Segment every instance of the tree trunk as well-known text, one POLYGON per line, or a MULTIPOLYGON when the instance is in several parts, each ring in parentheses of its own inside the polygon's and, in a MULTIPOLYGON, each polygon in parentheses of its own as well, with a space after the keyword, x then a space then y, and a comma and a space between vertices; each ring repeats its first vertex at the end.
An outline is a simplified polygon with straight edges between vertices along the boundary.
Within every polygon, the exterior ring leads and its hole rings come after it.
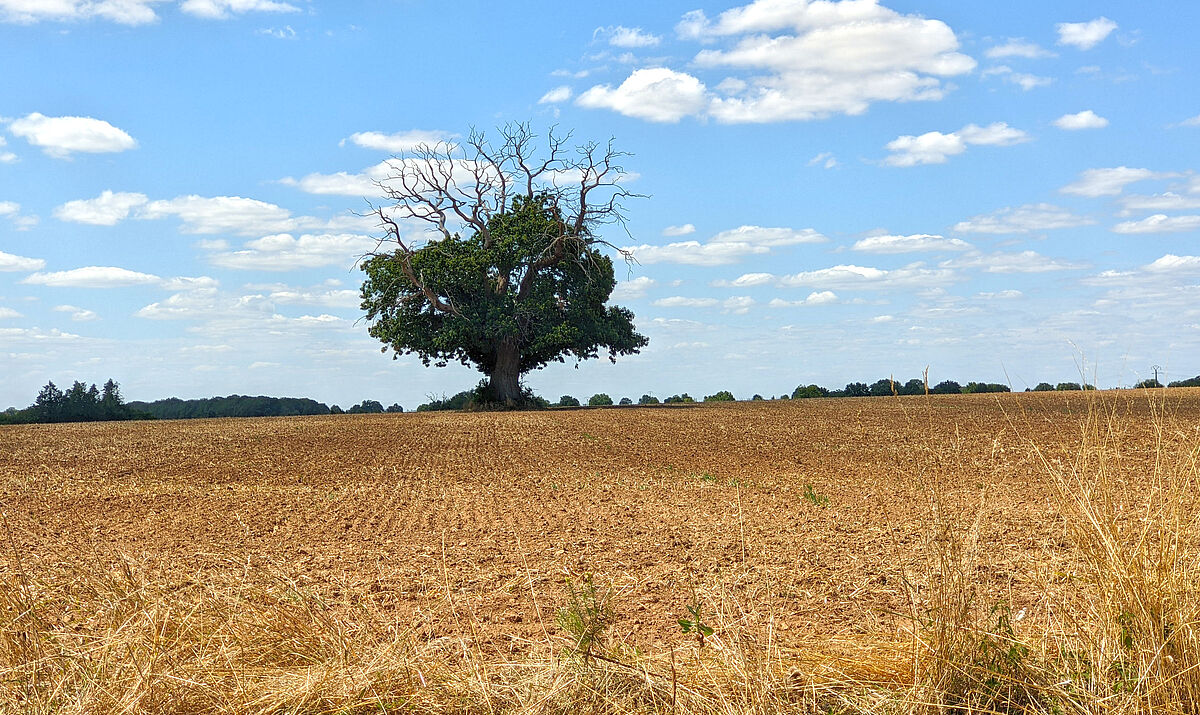
POLYGON ((492 399, 499 404, 511 407, 518 406, 522 400, 522 394, 520 384, 520 353, 517 344, 505 342, 500 344, 497 349, 497 357, 494 370, 489 376, 488 390, 492 399))

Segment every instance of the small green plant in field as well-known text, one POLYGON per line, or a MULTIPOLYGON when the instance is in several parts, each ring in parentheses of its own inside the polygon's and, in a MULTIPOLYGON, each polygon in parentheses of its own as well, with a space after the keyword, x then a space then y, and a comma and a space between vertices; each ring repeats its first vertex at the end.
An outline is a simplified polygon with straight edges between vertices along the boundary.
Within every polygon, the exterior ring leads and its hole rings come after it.
POLYGON ((816 492, 812 484, 808 483, 804 486, 803 498, 815 506, 823 508, 830 506, 830 498, 826 495, 816 492))
POLYGON ((699 475, 698 474, 699 478, 702 482, 711 484, 716 482, 717 478, 713 475, 706 472, 699 475))
POLYGON ((558 626, 571 637, 573 641, 570 652, 573 657, 581 659, 585 664, 590 662, 593 648, 598 640, 614 620, 615 614, 612 604, 612 589, 602 591, 597 587, 591 574, 583 574, 581 583, 576 583, 568 576, 566 580, 569 601, 566 606, 559 609, 555 619, 558 626))
POLYGON ((695 632, 699 646, 703 647, 705 637, 710 636, 714 633, 714 629, 710 626, 704 623, 701 617, 701 608, 697 599, 692 605, 687 606, 687 610, 691 618, 687 619, 682 618, 677 621, 680 625, 681 629, 684 634, 695 632))

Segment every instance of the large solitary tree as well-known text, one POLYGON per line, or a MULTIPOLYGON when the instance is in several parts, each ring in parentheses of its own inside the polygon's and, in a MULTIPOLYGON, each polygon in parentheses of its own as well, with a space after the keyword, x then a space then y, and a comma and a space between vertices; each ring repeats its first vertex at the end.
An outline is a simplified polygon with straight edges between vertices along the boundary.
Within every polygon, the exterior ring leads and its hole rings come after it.
POLYGON ((569 146, 570 136, 549 131, 540 150, 528 124, 501 127, 495 142, 474 130, 464 143, 424 145, 390 162, 391 173, 378 183, 389 203, 373 208, 383 233, 379 246, 361 265, 367 276, 360 292, 371 335, 384 343, 383 352, 417 355, 425 365, 458 362, 476 367, 487 376, 485 401, 514 407, 524 403, 521 376, 552 361, 586 360, 606 351, 610 359, 638 352, 648 340, 635 331, 630 310, 606 304, 615 285, 613 260, 603 250, 613 247, 599 236, 600 226, 624 223, 623 201, 634 196, 621 185, 627 176, 618 162, 624 155, 609 143, 569 146), (424 227, 410 235, 407 226, 424 227))

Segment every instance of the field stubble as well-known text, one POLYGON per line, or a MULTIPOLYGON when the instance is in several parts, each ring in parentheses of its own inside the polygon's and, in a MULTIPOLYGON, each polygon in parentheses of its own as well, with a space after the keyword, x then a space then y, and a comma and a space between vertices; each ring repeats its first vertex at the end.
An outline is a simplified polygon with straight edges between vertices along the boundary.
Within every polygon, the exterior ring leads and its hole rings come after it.
POLYGON ((435 711, 883 712, 1179 710, 1197 676, 1192 615, 1180 604, 1195 595, 1194 462, 1200 393, 1170 390, 1154 401, 1143 392, 801 401, 676 408, 585 410, 508 414, 436 414, 13 427, 0 430, 0 484, 7 554, 0 576, 0 697, 28 711, 377 711, 395 707, 435 711), (582 604, 608 599, 594 650, 583 656, 559 608, 580 600, 585 576, 599 586, 582 604))

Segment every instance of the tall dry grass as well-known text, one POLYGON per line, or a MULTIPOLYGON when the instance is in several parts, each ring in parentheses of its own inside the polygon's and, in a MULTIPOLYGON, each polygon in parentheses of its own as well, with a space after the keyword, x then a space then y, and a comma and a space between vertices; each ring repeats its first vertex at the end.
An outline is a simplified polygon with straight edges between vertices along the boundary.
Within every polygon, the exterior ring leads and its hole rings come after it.
POLYGON ((0 711, 32 713, 349 713, 384 712, 471 713, 887 713, 1200 713, 1200 510, 1200 429, 1174 421, 1159 403, 1152 412, 1153 445, 1128 435, 1128 425, 1096 403, 1082 424, 1077 450, 1067 459, 1031 448, 1055 490, 1068 552, 1040 584, 1051 607, 1045 620, 1023 620, 1002 601, 988 600, 979 586, 980 531, 988 510, 986 490, 975 501, 952 500, 943 476, 954 451, 930 456, 918 485, 930 498, 921 565, 902 575, 909 588, 908 639, 821 639, 802 647, 783 648, 755 604, 737 600, 718 580, 697 592, 714 632, 691 645, 657 653, 640 653, 611 636, 601 622, 581 624, 589 635, 587 653, 569 633, 528 644, 520 657, 482 650, 468 632, 429 640, 367 605, 332 603, 259 565, 229 584, 180 579, 151 562, 90 557, 70 563, 49 562, 19 551, 10 535, 7 564, 0 575, 0 711))

